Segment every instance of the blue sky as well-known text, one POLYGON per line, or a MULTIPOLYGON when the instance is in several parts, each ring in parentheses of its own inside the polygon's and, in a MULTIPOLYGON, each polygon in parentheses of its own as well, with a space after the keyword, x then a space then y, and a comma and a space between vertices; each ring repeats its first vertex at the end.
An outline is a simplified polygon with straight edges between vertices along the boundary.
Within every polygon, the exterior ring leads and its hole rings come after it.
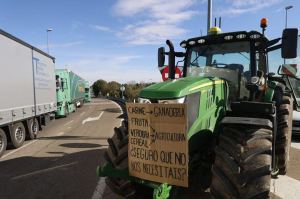
MULTIPOLYGON (((161 76, 157 69, 157 48, 164 45, 166 39, 172 39, 177 50, 181 50, 178 43, 184 39, 206 33, 206 22, 207 0, 102 0, 1 0, 0 13, 0 28, 20 38, 29 43, 46 51, 46 28, 54 29, 49 34, 50 54, 56 57, 56 68, 68 68, 92 82, 98 79, 115 80, 123 83, 131 81, 161 81, 161 76)), ((296 0, 213 0, 213 16, 222 18, 222 28, 223 32, 243 30, 260 30, 259 22, 262 17, 268 18, 269 24, 266 34, 272 38, 280 36, 285 22, 285 6, 290 5, 294 6, 288 13, 288 26, 300 28, 300 2, 296 0)))

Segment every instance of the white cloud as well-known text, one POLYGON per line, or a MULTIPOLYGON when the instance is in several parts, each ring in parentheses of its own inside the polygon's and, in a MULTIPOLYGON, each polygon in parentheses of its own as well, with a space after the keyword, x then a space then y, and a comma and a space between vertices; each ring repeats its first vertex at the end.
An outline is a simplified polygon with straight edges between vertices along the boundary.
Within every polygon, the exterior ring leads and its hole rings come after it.
POLYGON ((142 25, 131 25, 126 27, 119 35, 122 36, 126 37, 128 43, 131 44, 137 45, 150 44, 160 44, 167 39, 172 38, 180 37, 182 35, 187 32, 185 29, 175 26, 177 25, 169 24, 159 24, 151 22, 147 22, 142 25))
POLYGON ((90 26, 89 24, 89 27, 95 30, 106 32, 114 32, 111 30, 112 29, 106 26, 95 25, 91 24, 90 26))
POLYGON ((131 44, 154 44, 161 43, 167 39, 175 39, 180 37, 188 31, 181 27, 182 23, 190 19, 198 13, 198 7, 192 7, 198 4, 196 0, 173 1, 165 0, 118 0, 114 7, 114 11, 117 16, 122 17, 127 17, 131 19, 137 18, 141 19, 125 27, 118 35, 127 40, 131 44))
POLYGON ((282 1, 283 0, 228 0, 226 1, 228 6, 224 7, 218 9, 217 13, 220 13, 220 15, 231 15, 229 14, 235 15, 247 13, 252 12, 256 12, 264 8, 266 8, 274 5, 282 1))

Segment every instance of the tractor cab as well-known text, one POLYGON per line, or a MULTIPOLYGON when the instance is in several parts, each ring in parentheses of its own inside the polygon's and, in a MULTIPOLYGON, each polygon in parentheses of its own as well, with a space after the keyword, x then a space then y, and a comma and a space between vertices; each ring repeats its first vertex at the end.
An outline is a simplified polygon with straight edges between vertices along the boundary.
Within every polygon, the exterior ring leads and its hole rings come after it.
POLYGON ((267 38, 259 32, 254 31, 250 32, 242 32, 226 33, 214 35, 210 35, 203 37, 194 38, 181 42, 181 46, 186 48, 186 60, 184 68, 184 76, 187 77, 192 76, 213 77, 217 77, 227 80, 229 87, 229 95, 232 100, 236 100, 247 99, 249 95, 249 91, 246 87, 247 84, 251 82, 251 76, 259 76, 260 85, 266 81, 263 78, 267 71, 266 54, 257 47, 268 42, 267 38))
POLYGON ((158 51, 158 63, 159 67, 164 65, 165 55, 169 55, 169 79, 174 79, 174 70, 172 70, 172 64, 176 58, 183 57, 184 61, 183 73, 183 77, 217 77, 226 80, 229 87, 229 101, 253 100, 262 101, 267 87, 268 78, 271 79, 274 74, 269 72, 269 66, 268 53, 277 50, 281 50, 281 59, 288 59, 296 57, 297 39, 297 29, 285 29, 281 38, 272 40, 268 40, 262 32, 252 31, 248 32, 244 31, 224 33, 219 33, 219 29, 217 30, 213 29, 212 33, 205 36, 192 38, 181 42, 180 46, 184 48, 186 52, 175 52, 173 45, 169 40, 167 44, 170 48, 170 52, 165 52, 162 46, 158 51))

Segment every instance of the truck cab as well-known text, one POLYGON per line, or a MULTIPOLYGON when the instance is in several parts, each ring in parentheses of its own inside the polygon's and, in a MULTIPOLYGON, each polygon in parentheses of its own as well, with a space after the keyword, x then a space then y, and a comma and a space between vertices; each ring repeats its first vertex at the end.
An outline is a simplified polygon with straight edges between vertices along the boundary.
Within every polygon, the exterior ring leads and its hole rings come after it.
POLYGON ((81 107, 84 103, 85 97, 85 93, 86 81, 82 78, 70 70, 66 69, 56 69, 57 100, 58 106, 57 116, 60 117, 65 117, 71 112, 75 112, 76 108, 77 108, 81 107))
POLYGON ((90 86, 88 81, 86 81, 85 84, 85 97, 84 102, 91 102, 91 99, 90 86))
POLYGON ((56 117, 65 117, 71 112, 75 110, 75 107, 69 103, 70 101, 70 85, 69 87, 70 82, 69 82, 65 72, 63 71, 56 70, 56 88, 57 104, 57 108, 56 117))

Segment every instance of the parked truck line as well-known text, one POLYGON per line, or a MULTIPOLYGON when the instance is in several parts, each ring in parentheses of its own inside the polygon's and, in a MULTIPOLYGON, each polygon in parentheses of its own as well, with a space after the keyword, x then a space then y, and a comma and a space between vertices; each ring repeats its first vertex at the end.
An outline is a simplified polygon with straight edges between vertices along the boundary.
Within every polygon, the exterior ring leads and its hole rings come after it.
POLYGON ((35 47, 0 29, 0 55, 1 53, 0 64, 1 69, 0 78, 0 90, 1 94, 0 99, 0 158, 6 149, 8 143, 11 143, 14 148, 18 148, 22 146, 26 138, 31 139, 36 139, 39 132, 54 116, 65 117, 71 112, 75 111, 76 107, 82 106, 85 100, 85 80, 69 70, 63 70, 59 69, 55 70, 55 58, 35 47))

